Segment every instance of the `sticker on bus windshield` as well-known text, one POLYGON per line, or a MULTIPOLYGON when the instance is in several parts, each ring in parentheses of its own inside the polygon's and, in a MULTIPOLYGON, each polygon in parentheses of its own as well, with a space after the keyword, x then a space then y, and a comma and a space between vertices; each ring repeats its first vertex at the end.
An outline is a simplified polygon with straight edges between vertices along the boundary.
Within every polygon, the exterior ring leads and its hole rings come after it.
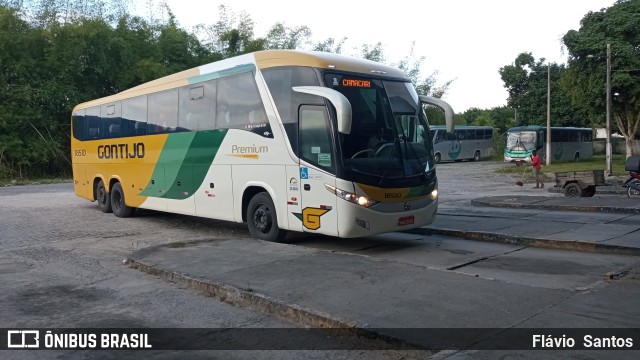
POLYGON ((319 147, 311 147, 311 153, 315 154, 319 154, 321 152, 321 148, 319 147))
POLYGON ((331 166, 331 154, 329 153, 319 153, 318 156, 318 163, 319 165, 328 167, 331 166))

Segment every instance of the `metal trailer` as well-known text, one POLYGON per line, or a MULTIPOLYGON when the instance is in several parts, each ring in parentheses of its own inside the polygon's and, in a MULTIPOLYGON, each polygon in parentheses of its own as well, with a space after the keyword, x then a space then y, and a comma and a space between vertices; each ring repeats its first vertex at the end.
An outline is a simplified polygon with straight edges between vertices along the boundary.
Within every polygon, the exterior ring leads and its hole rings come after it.
POLYGON ((579 171, 559 172, 555 173, 555 186, 563 190, 566 197, 591 197, 595 195, 597 186, 605 185, 604 170, 587 170, 583 171, 579 171))

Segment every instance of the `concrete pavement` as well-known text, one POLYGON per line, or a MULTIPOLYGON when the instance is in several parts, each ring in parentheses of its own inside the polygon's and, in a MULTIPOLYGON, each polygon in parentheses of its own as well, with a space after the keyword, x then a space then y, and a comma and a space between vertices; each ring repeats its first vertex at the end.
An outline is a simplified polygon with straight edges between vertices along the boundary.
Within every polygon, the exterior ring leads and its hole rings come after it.
POLYGON ((562 249, 600 253, 610 253, 632 255, 640 255, 640 199, 608 196, 597 196, 589 198, 579 198, 515 195, 506 195, 477 198, 470 201, 473 207, 448 212, 446 209, 440 209, 436 221, 430 226, 408 231, 415 234, 453 236, 472 240, 496 242, 526 246, 562 249), (507 209, 521 209, 516 212, 507 209))
MULTIPOLYGON (((598 275, 605 284, 586 291, 566 289, 549 286, 529 286, 440 269, 431 268, 384 258, 247 239, 234 239, 171 244, 147 248, 133 254, 127 262, 129 266, 196 290, 223 301, 310 327, 352 328, 369 338, 393 339, 407 348, 457 349, 492 340, 503 328, 586 328, 608 327, 612 320, 617 328, 635 328, 640 321, 636 298, 640 293, 635 257, 631 257, 633 266, 619 266, 616 271, 598 275), (482 329, 458 338, 427 338, 419 331, 405 331, 410 328, 423 329, 451 328, 482 329), (620 292, 614 306, 601 306, 611 302, 610 294, 620 292), (599 316, 593 316, 596 307, 599 316)), ((514 245, 512 252, 531 247, 559 248, 607 254, 640 255, 640 214, 634 211, 601 213, 591 209, 587 212, 557 213, 545 210, 552 205, 559 209, 564 203, 576 210, 591 208, 636 209, 638 204, 623 198, 609 199, 605 198, 579 199, 514 196, 477 199, 473 202, 478 206, 464 210, 442 207, 435 224, 411 232, 427 235, 445 235, 514 245), (523 210, 516 211, 500 207, 508 203, 523 210), (576 200, 586 203, 575 206, 576 200)), ((611 358, 621 358, 619 352, 611 358)))

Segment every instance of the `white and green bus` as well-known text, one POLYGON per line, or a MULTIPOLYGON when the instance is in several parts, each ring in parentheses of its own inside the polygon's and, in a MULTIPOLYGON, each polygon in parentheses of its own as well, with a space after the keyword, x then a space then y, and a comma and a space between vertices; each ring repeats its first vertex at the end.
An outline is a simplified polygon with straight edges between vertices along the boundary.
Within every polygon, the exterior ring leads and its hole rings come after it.
POLYGON ((493 156, 494 152, 493 133, 493 128, 489 126, 456 126, 453 133, 447 131, 446 126, 432 126, 430 127, 434 150, 434 158, 437 163, 444 161, 453 161, 470 160, 479 161, 483 158, 487 158, 493 156))
POLYGON ((77 105, 72 112, 72 147, 74 186, 76 195, 98 203, 100 209, 120 217, 130 216, 135 208, 148 209, 247 223, 253 237, 268 240, 280 240, 287 230, 324 234, 341 237, 356 237, 425 226, 435 219, 438 201, 438 186, 429 127, 422 105, 429 104, 443 108, 449 129, 453 132, 452 109, 445 101, 417 94, 410 80, 401 70, 374 62, 329 53, 294 51, 260 51, 205 65, 152 81, 114 95, 77 105))
MULTIPOLYGON (((593 130, 589 128, 561 127, 551 127, 551 160, 556 161, 577 161, 581 159, 590 159, 593 155, 593 130)), ((546 135, 547 131, 546 127, 534 125, 529 126, 515 127, 508 130, 506 144, 504 150, 504 162, 518 162, 522 161, 530 163, 530 156, 535 149, 542 160, 546 160, 546 135)))

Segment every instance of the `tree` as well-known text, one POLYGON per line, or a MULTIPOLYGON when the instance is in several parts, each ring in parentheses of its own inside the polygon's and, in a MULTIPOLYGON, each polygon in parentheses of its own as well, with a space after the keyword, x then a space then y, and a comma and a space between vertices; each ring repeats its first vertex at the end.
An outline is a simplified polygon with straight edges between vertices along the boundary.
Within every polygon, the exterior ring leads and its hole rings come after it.
POLYGON ((212 53, 217 55, 213 57, 217 60, 235 56, 250 52, 262 50, 266 49, 266 40, 262 38, 254 38, 254 22, 246 12, 240 12, 238 21, 238 16, 224 5, 219 5, 219 19, 214 25, 200 25, 196 27, 196 31, 203 39, 203 45, 212 53))
POLYGON ((333 38, 329 38, 323 41, 321 41, 313 45, 312 48, 313 51, 317 51, 330 52, 338 54, 342 53, 343 47, 348 37, 344 37, 336 43, 336 40, 333 38))
POLYGON ((311 35, 311 30, 306 26, 299 26, 292 28, 286 26, 282 23, 278 22, 270 28, 266 37, 266 49, 297 49, 301 48, 303 44, 307 42, 311 35))
POLYGON ((551 125, 556 126, 574 126, 581 127, 590 125, 590 119, 582 107, 572 105, 571 97, 560 85, 560 79, 566 70, 564 65, 559 65, 555 63, 545 64, 545 58, 536 61, 531 53, 521 53, 516 58, 513 64, 500 68, 499 72, 509 95, 507 103, 512 108, 517 109, 518 114, 517 125, 531 125, 535 124, 545 126, 547 121, 548 72, 550 72, 551 100, 551 125))
POLYGON ((582 105, 599 114, 603 114, 606 104, 606 43, 611 45, 611 68, 612 118, 618 130, 625 138, 627 157, 633 154, 633 139, 638 134, 640 123, 640 0, 619 0, 612 6, 600 11, 587 13, 581 21, 579 30, 569 30, 562 39, 569 53, 568 72, 564 79, 564 85, 570 93, 573 101, 582 105))

